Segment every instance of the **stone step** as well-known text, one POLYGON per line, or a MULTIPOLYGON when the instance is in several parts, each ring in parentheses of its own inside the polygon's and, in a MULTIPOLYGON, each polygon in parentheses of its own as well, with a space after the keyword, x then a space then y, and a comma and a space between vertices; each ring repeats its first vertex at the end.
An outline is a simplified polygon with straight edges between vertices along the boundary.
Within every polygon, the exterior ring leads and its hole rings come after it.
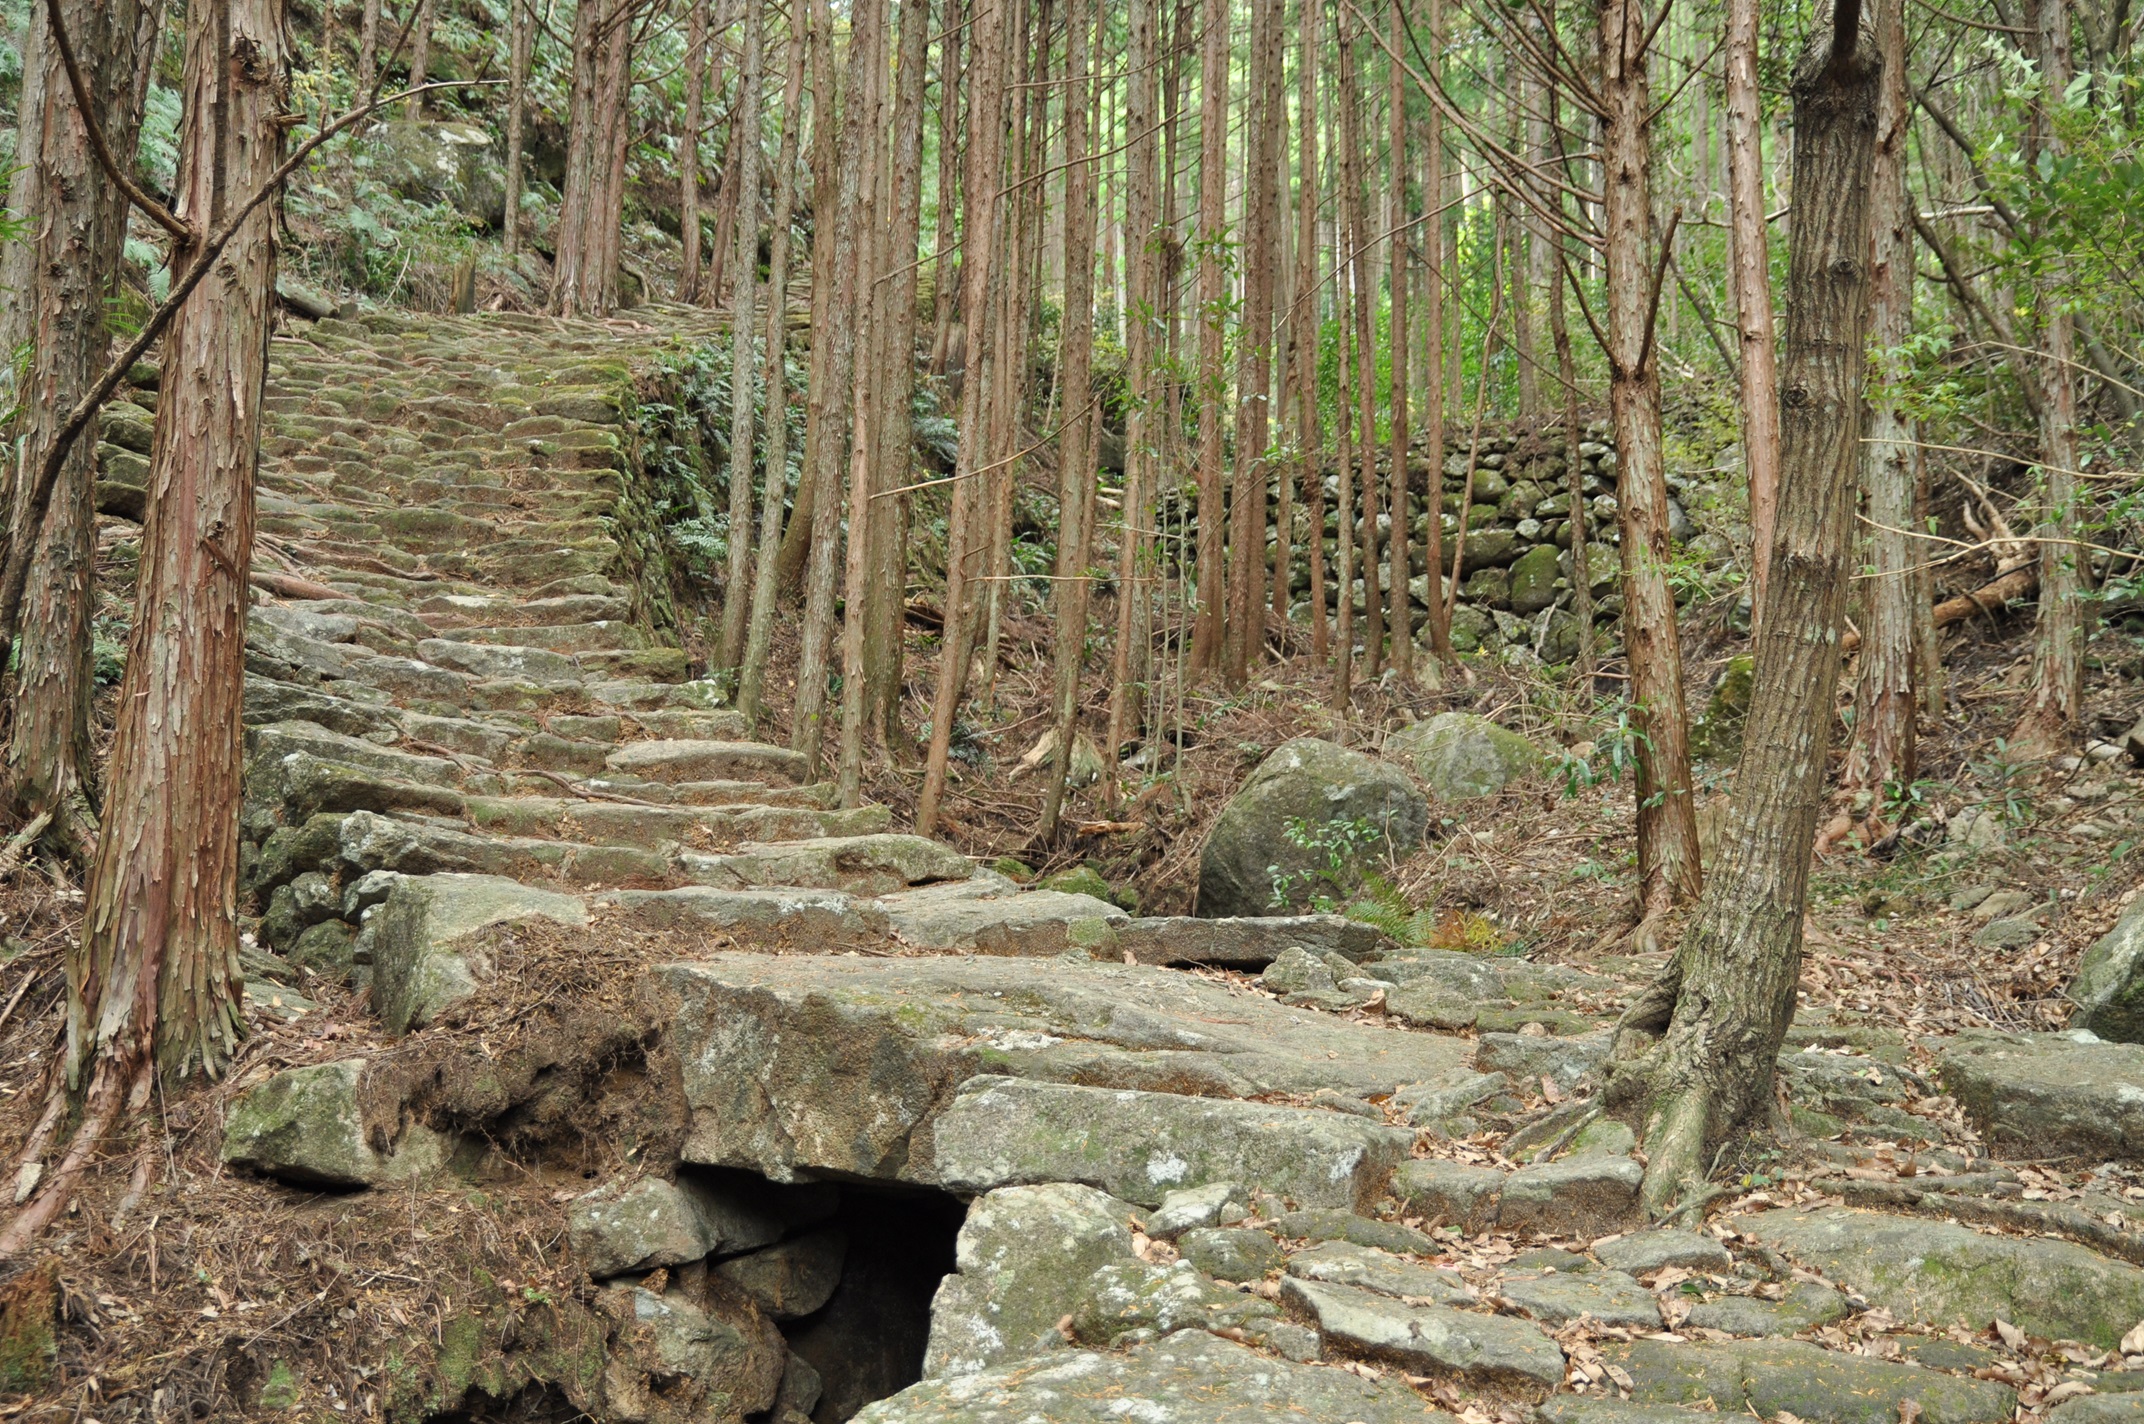
POLYGON ((609 756, 610 770, 653 781, 686 782, 754 780, 793 785, 803 781, 809 769, 803 756, 785 748, 745 741, 662 738, 626 744, 609 756))
POLYGON ((629 623, 612 620, 591 621, 550 625, 529 624, 456 628, 439 635, 452 641, 533 647, 568 654, 648 649, 652 644, 645 631, 629 623))
POLYGON ((475 594, 440 594, 419 601, 412 611, 441 629, 477 625, 500 627, 524 624, 539 626, 579 622, 624 621, 630 617, 630 604, 623 589, 614 594, 571 594, 545 599, 522 600, 475 594))
POLYGON ((773 886, 835 889, 863 895, 882 895, 926 882, 965 879, 974 872, 967 858, 938 842, 914 835, 884 833, 742 844, 726 855, 705 856, 687 852, 680 858, 680 873, 693 883, 731 889, 773 886))

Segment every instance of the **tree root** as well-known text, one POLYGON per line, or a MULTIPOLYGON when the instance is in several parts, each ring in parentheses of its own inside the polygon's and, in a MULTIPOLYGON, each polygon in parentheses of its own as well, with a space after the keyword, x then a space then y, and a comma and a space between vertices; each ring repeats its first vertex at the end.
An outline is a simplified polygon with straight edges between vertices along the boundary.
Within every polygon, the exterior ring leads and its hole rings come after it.
POLYGON ((1704 1152, 1711 1117, 1712 1095, 1701 1087, 1684 1087, 1657 1101, 1649 1115, 1643 1136, 1648 1162, 1640 1192, 1640 1206, 1648 1220, 1663 1217, 1680 1196, 1699 1196, 1706 1187, 1704 1152))
POLYGON ((152 1073, 146 1060, 129 1068, 110 1056, 101 1061, 85 1098, 84 1113, 57 1168, 44 1181, 36 1196, 23 1207, 0 1233, 0 1261, 11 1260, 29 1246, 67 1206, 84 1171, 123 1110, 137 1110, 146 1103, 152 1073))

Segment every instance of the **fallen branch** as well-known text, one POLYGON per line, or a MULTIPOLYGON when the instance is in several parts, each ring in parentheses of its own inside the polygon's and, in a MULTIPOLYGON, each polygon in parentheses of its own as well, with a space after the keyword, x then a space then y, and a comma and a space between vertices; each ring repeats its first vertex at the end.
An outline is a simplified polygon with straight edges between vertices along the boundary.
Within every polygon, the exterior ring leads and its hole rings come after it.
MULTIPOLYGON (((1941 602, 1933 610, 1933 626, 1938 629, 1964 621, 1977 615, 1991 616, 2013 600, 2033 595, 2037 590, 2038 564, 2028 564, 2001 576, 1978 589, 1941 602)), ((1859 634, 1850 630, 1842 638, 1842 652, 1849 655, 1862 645, 1859 634)))

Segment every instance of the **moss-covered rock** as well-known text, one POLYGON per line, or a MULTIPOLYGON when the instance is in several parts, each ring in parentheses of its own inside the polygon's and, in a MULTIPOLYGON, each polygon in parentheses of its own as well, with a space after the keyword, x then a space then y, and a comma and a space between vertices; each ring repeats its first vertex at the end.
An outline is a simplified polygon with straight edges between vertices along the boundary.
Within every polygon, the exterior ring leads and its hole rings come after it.
POLYGON ((1428 802, 1400 770, 1329 742, 1306 738, 1289 741, 1270 754, 1218 816, 1201 854, 1198 914, 1210 917, 1266 914, 1303 904, 1322 880, 1391 854, 1403 855, 1420 844, 1427 825, 1428 802))
POLYGON ((1386 737, 1385 753, 1410 765, 1440 803, 1455 804, 1496 792, 1509 783, 1540 769, 1543 754, 1531 742, 1484 717, 1449 711, 1412 724, 1386 737))

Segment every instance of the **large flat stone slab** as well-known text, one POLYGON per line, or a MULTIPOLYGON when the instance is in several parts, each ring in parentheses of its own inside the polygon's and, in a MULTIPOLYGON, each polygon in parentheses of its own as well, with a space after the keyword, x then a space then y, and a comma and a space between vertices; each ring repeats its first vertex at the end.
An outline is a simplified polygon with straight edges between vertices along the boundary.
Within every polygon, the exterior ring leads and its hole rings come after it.
POLYGON ((1939 1075, 1977 1128, 1998 1151, 2033 1158, 2072 1156, 2099 1161, 2144 1159, 2144 1046, 2103 1042, 2087 1030, 2051 1034, 2017 1034, 1982 1031, 1964 1032, 1938 1046, 1939 1075))
POLYGON ((2109 1349, 2144 1316, 2144 1270, 2103 1257, 2081 1246, 2047 1238, 1984 1234, 1949 1222, 1836 1208, 1810 1212, 1782 1209, 1740 1219, 1738 1229, 1869 1298, 1904 1321, 1979 1329, 1998 1316, 2036 1336, 2082 1340, 2109 1349))
POLYGON ((688 854, 682 858, 683 869, 695 882, 732 890, 760 886, 791 886, 839 890, 858 895, 885 895, 919 884, 967 879, 974 872, 972 862, 944 844, 911 834, 883 833, 780 842, 749 842, 726 855, 708 856, 688 854))
POLYGON ((676 999, 671 1021, 690 1117, 685 1152, 690 1161, 747 1168, 782 1180, 818 1173, 882 1179, 933 1180, 935 1124, 966 1082, 980 1075, 1217 1100, 1335 1089, 1356 1096, 1466 1077, 1464 1041, 1349 1022, 1165 970, 1115 964, 979 956, 891 958, 726 953, 656 968, 656 982, 676 999))
POLYGON ((1924 1424, 2000 1424, 2011 1419, 2017 1401, 2014 1391, 1994 1383, 1952 1376, 1916 1366, 1869 1359, 1798 1342, 1766 1340, 1694 1344, 1642 1340, 1603 1353, 1634 1377, 1633 1401, 1643 1404, 1685 1404, 1771 1419, 1783 1412, 1814 1424, 1898 1424, 1901 1403, 1915 1401, 1924 1424))
POLYGON ((1395 1379, 1367 1380, 1346 1371, 1289 1363, 1192 1328, 1118 1354, 1082 1351, 1048 1355, 950 1379, 928 1380, 869 1406, 855 1417, 855 1424, 1209 1424, 1247 1424, 1251 1421, 1299 1424, 1423 1424, 1437 1413, 1422 1397, 1395 1379))
POLYGON ((1433 1305, 1411 1305, 1390 1296, 1352 1286, 1322 1283, 1289 1276, 1282 1283, 1282 1302, 1315 1322, 1330 1350, 1337 1345, 1347 1352, 1384 1360, 1416 1372, 1457 1375, 1473 1383, 1536 1391, 1555 1388, 1564 1379, 1565 1363, 1561 1348, 1537 1327, 1512 1318, 1433 1305))
POLYGON ((389 1033, 399 1035, 424 1026, 470 997, 493 970, 484 931, 535 918, 570 927, 586 926, 589 913, 580 899, 531 887, 497 876, 443 874, 401 878, 367 924, 365 934, 371 938, 376 1006, 389 1033))
POLYGON ((1412 1134, 1339 1113, 1222 1099, 1095 1088, 1003 1078, 982 1078, 971 1081, 936 1120, 930 1173, 939 1185, 958 1192, 986 1191, 1003 1185, 1068 1181, 1091 1185, 1123 1200, 1154 1207, 1172 1191, 1221 1181, 1252 1186, 1304 1207, 1365 1207, 1375 1199, 1412 1144, 1412 1134))
POLYGON ((1252 970, 1261 969, 1289 948, 1302 948, 1314 953, 1333 952, 1359 964, 1397 946, 1382 931, 1339 915, 1313 914, 1266 917, 1203 918, 1186 916, 1141 917, 1118 930, 1118 943, 1141 963, 1161 965, 1185 963, 1252 970))
POLYGON ((955 881, 886 895, 877 902, 896 938, 910 947, 938 952, 1050 957, 1074 949, 1112 958, 1121 932, 1134 921, 1116 906, 1087 895, 1047 890, 1024 891, 986 898, 963 893, 967 882, 955 881))
POLYGON ((808 775, 808 765, 802 756, 785 748, 750 742, 703 739, 660 739, 629 743, 610 754, 606 762, 612 771, 655 781, 677 783, 734 780, 761 781, 782 785, 796 785, 808 775))

